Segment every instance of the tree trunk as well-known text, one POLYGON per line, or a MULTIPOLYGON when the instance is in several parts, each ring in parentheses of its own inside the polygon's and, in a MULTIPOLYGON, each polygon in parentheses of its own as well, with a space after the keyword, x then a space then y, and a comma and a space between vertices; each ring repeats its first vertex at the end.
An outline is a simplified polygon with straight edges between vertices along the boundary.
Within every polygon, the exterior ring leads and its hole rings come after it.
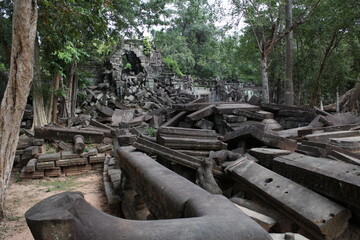
POLYGON ((57 122, 57 113, 58 97, 55 93, 58 91, 60 83, 61 77, 59 73, 55 73, 54 75, 53 82, 53 93, 51 94, 52 104, 52 123, 57 122))
POLYGON ((67 95, 65 99, 66 106, 67 112, 67 116, 69 116, 73 117, 74 115, 72 111, 73 107, 72 106, 73 100, 72 102, 75 93, 74 92, 74 80, 75 72, 77 67, 77 63, 75 62, 71 65, 68 77, 67 87, 69 90, 67 95))
POLYGON ((268 73, 268 69, 267 56, 264 52, 262 55, 261 62, 261 68, 262 86, 262 102, 265 103, 269 103, 269 88, 268 73))
POLYGON ((356 85, 353 92, 350 96, 349 101, 349 110, 354 113, 357 114, 358 114, 360 110, 359 107, 359 100, 358 102, 360 95, 360 77, 359 77, 356 85))
POLYGON ((14 0, 13 26, 11 55, 9 79, 5 94, 1 104, 0 117, 0 220, 4 218, 4 212, 5 194, 9 181, 19 137, 20 126, 30 88, 34 70, 34 46, 36 33, 37 15, 37 0, 14 0))
POLYGON ((36 126, 43 126, 49 123, 45 110, 42 87, 41 85, 40 72, 40 51, 38 39, 36 36, 34 55, 35 55, 34 62, 34 70, 33 91, 33 107, 34 111, 33 128, 36 126))
POLYGON ((75 113, 77 100, 78 84, 78 78, 76 74, 74 72, 73 79, 73 87, 71 99, 71 117, 75 117, 75 113))
POLYGON ((341 39, 343 34, 346 31, 339 31, 342 29, 338 29, 336 30, 335 30, 331 39, 325 51, 324 55, 320 64, 320 66, 319 70, 315 84, 314 90, 312 94, 311 103, 312 106, 314 106, 318 103, 321 93, 321 89, 320 91, 321 85, 321 81, 324 71, 326 63, 333 51, 339 43, 341 39))
MULTIPOLYGON (((285 105, 289 106, 294 104, 294 99, 293 78, 293 31, 290 31, 286 36, 286 46, 285 67, 285 105)), ((287 0, 286 3, 285 10, 286 8, 286 29, 290 29, 292 25, 292 0, 287 0)))

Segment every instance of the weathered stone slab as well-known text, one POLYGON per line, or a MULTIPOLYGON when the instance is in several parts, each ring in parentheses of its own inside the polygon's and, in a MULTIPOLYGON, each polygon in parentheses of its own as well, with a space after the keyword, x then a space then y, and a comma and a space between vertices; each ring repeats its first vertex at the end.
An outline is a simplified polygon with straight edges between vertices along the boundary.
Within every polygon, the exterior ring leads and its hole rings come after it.
POLYGON ((98 110, 103 116, 110 117, 113 115, 114 111, 110 108, 106 106, 100 106, 96 108, 98 109, 98 110))
POLYGON ((230 198, 230 201, 240 206, 242 206, 254 211, 270 217, 276 221, 277 223, 274 227, 273 225, 272 231, 277 232, 290 232, 294 231, 294 228, 298 228, 298 226, 291 220, 284 215, 282 214, 274 208, 268 200, 265 201, 253 195, 251 196, 251 200, 238 197, 235 195, 236 196, 230 198))
POLYGON ((232 104, 220 104, 216 106, 216 109, 217 113, 222 114, 232 114, 236 109, 250 111, 259 111, 261 107, 245 103, 234 103, 232 104))
POLYGON ((310 156, 317 157, 323 157, 323 155, 324 151, 321 151, 318 147, 314 146, 304 145, 305 144, 300 144, 296 150, 296 152, 310 156))
POLYGON ((154 115, 150 121, 150 123, 149 123, 151 127, 158 129, 160 126, 162 121, 161 119, 163 118, 156 115, 154 115))
POLYGON ((128 146, 133 144, 136 139, 136 135, 134 134, 128 134, 126 135, 118 135, 117 138, 120 146, 128 146))
POLYGON ((327 157, 328 157, 335 160, 344 161, 344 162, 360 166, 360 158, 353 157, 349 155, 334 150, 330 152, 327 157))
POLYGON ((51 162, 37 162, 36 166, 36 170, 39 171, 46 170, 50 170, 55 168, 55 162, 53 161, 49 161, 51 162))
POLYGON ((222 142, 218 140, 195 139, 191 138, 176 138, 159 136, 157 139, 160 144, 173 149, 194 150, 222 150, 227 148, 227 144, 222 142))
POLYGON ((185 118, 188 119, 192 121, 196 121, 209 116, 213 114, 215 109, 215 105, 210 105, 201 109, 190 114, 185 118))
POLYGON ((113 128, 105 124, 99 122, 93 119, 91 119, 90 122, 91 125, 96 127, 101 128, 112 131, 114 130, 113 128))
POLYGON ((35 171, 30 173, 26 172, 25 167, 23 167, 20 174, 20 178, 23 179, 40 179, 44 178, 44 171, 35 171))
POLYGON ((88 158, 89 156, 93 156, 98 154, 98 152, 97 148, 88 148, 90 149, 85 149, 83 153, 80 154, 80 157, 84 158, 88 158))
POLYGON ((87 165, 80 165, 78 166, 78 170, 81 172, 87 172, 92 170, 92 166, 89 164, 85 164, 87 165))
MULTIPOLYGON (((169 148, 150 141, 146 140, 142 138, 138 138, 136 142, 133 145, 139 150, 145 152, 149 154, 154 154, 159 156, 169 161, 188 167, 193 169, 197 169, 200 166, 201 160, 198 159, 194 157, 169 148)), ((222 171, 216 170, 218 169, 213 169, 213 174, 218 176, 222 176, 223 175, 222 171)))
POLYGON ((261 110, 253 112, 240 109, 235 109, 233 112, 233 114, 240 116, 243 116, 251 119, 260 120, 260 121, 266 119, 273 119, 273 114, 270 112, 265 111, 261 110))
POLYGON ((289 119, 306 122, 310 122, 317 117, 317 114, 313 111, 294 110, 280 110, 277 114, 278 117, 283 118, 289 119))
MULTIPOLYGON (((71 151, 62 151, 61 154, 61 159, 66 159, 79 158, 79 154, 75 153, 71 151)), ((56 160, 55 158, 54 160, 56 160)))
POLYGON ((241 123, 247 121, 247 118, 244 116, 230 115, 226 115, 225 117, 225 121, 229 123, 241 123))
POLYGON ((161 126, 164 127, 177 127, 180 122, 184 120, 188 112, 186 111, 181 111, 172 118, 170 119, 161 126))
MULTIPOLYGON (((279 131, 283 129, 283 127, 274 119, 266 119, 262 120, 262 122, 265 126, 264 130, 267 131, 279 131)), ((286 136, 278 135, 284 137, 289 137, 287 136, 286 136)))
POLYGON ((135 111, 133 110, 125 110, 115 109, 115 110, 112 116, 112 121, 111 125, 113 126, 117 126, 126 127, 130 124, 134 117, 135 111))
POLYGON ((286 150, 270 148, 253 148, 251 149, 250 149, 249 153, 257 159, 261 165, 269 169, 272 169, 272 162, 275 157, 291 154, 291 152, 286 150))
POLYGON ((32 156, 36 156, 34 155, 38 154, 38 146, 32 146, 28 147, 24 149, 22 154, 28 154, 32 156))
POLYGON ((98 171, 103 171, 104 165, 103 163, 92 163, 91 165, 93 170, 98 171))
POLYGON ((193 125, 196 127, 201 129, 212 130, 214 125, 211 121, 204 119, 202 119, 198 121, 193 125))
POLYGON ((57 145, 58 145, 60 149, 65 150, 72 151, 73 149, 73 148, 72 144, 65 143, 64 141, 60 141, 57 145))
POLYGON ((104 152, 112 150, 113 146, 109 144, 105 144, 107 145, 101 145, 97 146, 98 152, 100 153, 104 153, 104 152))
POLYGON ((304 137, 310 141, 326 143, 329 143, 330 139, 330 138, 334 138, 349 137, 360 136, 360 131, 356 130, 357 131, 339 131, 331 132, 315 133, 307 135, 304 137))
POLYGON ((234 205, 237 207, 254 220, 263 228, 268 232, 276 223, 277 225, 277 221, 270 217, 252 210, 245 207, 240 206, 236 204, 234 205))
POLYGON ((251 143, 256 141, 253 140, 257 140, 262 143, 270 147, 274 147, 286 150, 293 151, 297 148, 297 143, 294 141, 276 135, 269 132, 264 132, 264 125, 260 123, 256 124, 245 124, 240 128, 235 131, 226 133, 222 139, 222 140, 230 145, 233 145, 233 143, 237 143, 240 139, 248 139, 250 144, 251 143))
POLYGON ((45 175, 45 176, 50 177, 60 177, 62 173, 61 170, 61 168, 59 167, 56 169, 46 170, 44 171, 45 175))
POLYGON ((87 158, 83 158, 79 157, 78 158, 70 159, 65 159, 56 161, 56 166, 60 166, 61 167, 65 166, 69 166, 84 165, 88 163, 87 158))
POLYGON ((322 116, 319 121, 327 125, 344 125, 349 124, 360 123, 360 118, 350 112, 345 112, 347 113, 342 113, 331 115, 326 116, 322 116))
POLYGON ((158 137, 161 136, 166 136, 174 138, 178 137, 181 138, 187 137, 190 138, 202 139, 213 140, 217 140, 217 135, 215 131, 214 130, 196 129, 181 128, 173 127, 162 127, 158 129, 158 137))
POLYGON ((102 153, 100 153, 94 156, 90 156, 89 159, 89 163, 103 163, 105 161, 106 155, 102 153))
POLYGON ((59 167, 71 166, 70 159, 63 159, 55 161, 55 164, 58 168, 59 167))
POLYGON ((61 158, 61 154, 59 153, 51 153, 47 154, 41 154, 38 158, 38 162, 42 162, 55 161, 60 159, 61 158))
POLYGON ((265 103, 261 103, 261 108, 267 110, 267 111, 276 112, 283 110, 296 111, 306 111, 308 112, 312 110, 308 107, 304 107, 288 106, 283 104, 265 103))
POLYGON ((35 136, 38 138, 42 138, 52 140, 59 140, 63 141, 72 142, 75 135, 81 135, 83 136, 86 143, 100 143, 102 142, 104 138, 104 133, 102 132, 90 131, 71 129, 54 127, 35 127, 35 136))
POLYGON ((325 195, 352 206, 360 208, 360 166, 324 158, 318 158, 307 156, 300 154, 294 153, 292 154, 278 157, 273 160, 273 170, 282 175, 325 195))
POLYGON ((141 115, 143 116, 140 116, 133 118, 129 124, 129 127, 132 127, 141 126, 142 124, 145 120, 145 115, 141 115))
POLYGON ((36 171, 36 167, 37 159, 36 158, 29 160, 29 161, 25 167, 26 172, 31 173, 36 171))
POLYGON ((360 136, 354 136, 356 137, 352 137, 334 138, 330 138, 329 144, 334 145, 341 148, 354 152, 356 152, 360 151, 360 136))
POLYGON ((195 157, 201 157, 199 158, 209 157, 210 151, 204 151, 198 150, 200 151, 188 150, 178 150, 179 152, 195 157))
POLYGON ((70 176, 77 175, 81 173, 79 170, 79 167, 77 166, 67 166, 69 167, 64 167, 62 168, 64 173, 66 176, 70 176))
POLYGON ((211 103, 208 102, 204 103, 198 103, 180 104, 175 104, 173 105, 173 109, 179 111, 197 111, 206 107, 210 105, 226 104, 230 104, 231 103, 221 102, 215 102, 211 103))
POLYGON ((351 212, 334 202, 276 173, 269 170, 254 162, 248 160, 236 161, 225 170, 229 174, 240 184, 259 197, 270 202, 275 208, 292 220, 305 230, 315 239, 333 239, 342 234, 348 225, 348 221, 351 216, 351 212))

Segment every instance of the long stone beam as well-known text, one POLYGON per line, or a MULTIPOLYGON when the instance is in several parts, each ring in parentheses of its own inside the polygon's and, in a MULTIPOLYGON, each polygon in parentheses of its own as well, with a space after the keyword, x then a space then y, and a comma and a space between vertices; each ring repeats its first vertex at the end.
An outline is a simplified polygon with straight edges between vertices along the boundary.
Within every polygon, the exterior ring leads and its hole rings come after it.
POLYGON ((270 203, 280 212, 296 223, 307 232, 311 235, 311 239, 333 239, 340 235, 348 226, 348 221, 351 216, 351 212, 338 204, 276 173, 271 171, 252 161, 248 160, 239 160, 227 168, 226 172, 230 174, 235 181, 257 196, 270 203))
POLYGON ((312 189, 325 195, 347 204, 353 207, 360 208, 360 166, 339 161, 337 161, 325 158, 317 158, 295 153, 289 155, 276 157, 272 163, 272 170, 280 174, 312 189))
MULTIPOLYGON (((146 153, 150 154, 154 154, 159 156, 169 161, 188 167, 194 169, 198 169, 196 168, 200 167, 201 160, 198 159, 189 155, 176 150, 174 150, 156 143, 147 140, 143 138, 138 138, 136 142, 133 144, 135 148, 146 153)), ((216 176, 224 176, 223 172, 217 169, 213 169, 213 174, 216 176)))
POLYGON ((72 142, 75 136, 78 135, 82 135, 84 138, 85 142, 90 143, 101 143, 105 137, 103 132, 94 131, 82 130, 70 129, 66 128, 54 127, 35 127, 35 137, 38 138, 44 139, 55 140, 67 141, 72 142))
POLYGON ((251 219, 224 197, 220 195, 212 195, 184 178, 176 174, 155 161, 145 154, 138 152, 132 152, 133 148, 124 147, 117 151, 123 166, 126 170, 129 177, 150 208, 161 220, 140 221, 128 220, 111 216, 96 209, 86 202, 80 193, 63 193, 55 195, 40 202, 26 212, 26 220, 36 240, 69 239, 109 239, 140 240, 144 239, 153 240, 157 239, 172 240, 192 240, 199 239, 216 240, 220 239, 235 240, 271 240, 270 235, 251 219))

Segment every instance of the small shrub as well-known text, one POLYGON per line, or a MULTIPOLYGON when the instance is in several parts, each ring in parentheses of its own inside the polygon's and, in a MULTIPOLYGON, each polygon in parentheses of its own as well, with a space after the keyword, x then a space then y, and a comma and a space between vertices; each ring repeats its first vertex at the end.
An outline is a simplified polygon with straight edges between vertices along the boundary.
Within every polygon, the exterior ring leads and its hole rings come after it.
POLYGON ((152 51, 152 49, 150 37, 145 37, 142 42, 143 44, 143 51, 146 56, 150 56, 152 51))
POLYGON ((126 63, 125 68, 124 66, 123 70, 132 70, 132 66, 131 63, 126 63))
POLYGON ((162 60, 164 60, 164 62, 169 70, 173 72, 180 77, 186 76, 181 72, 181 71, 179 67, 177 62, 171 58, 170 57, 166 57, 162 60))
POLYGON ((153 137, 155 137, 156 133, 156 129, 152 127, 149 127, 145 129, 148 136, 153 137))

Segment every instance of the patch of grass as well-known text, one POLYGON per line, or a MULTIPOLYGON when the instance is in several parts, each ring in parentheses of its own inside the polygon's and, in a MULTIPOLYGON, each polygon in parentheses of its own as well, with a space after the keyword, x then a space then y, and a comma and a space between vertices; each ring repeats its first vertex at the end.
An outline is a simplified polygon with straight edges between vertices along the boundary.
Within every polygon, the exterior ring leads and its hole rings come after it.
POLYGON ((47 192, 54 191, 70 191, 79 186, 83 185, 83 183, 77 182, 75 178, 68 178, 64 180, 62 178, 61 180, 59 179, 51 180, 41 183, 41 186, 47 187, 47 192))
POLYGON ((10 221, 17 221, 22 218, 19 216, 13 216, 11 217, 7 217, 7 220, 10 221))
POLYGON ((46 143, 45 148, 45 153, 48 154, 55 153, 56 151, 56 150, 50 143, 46 143))
POLYGON ((21 180, 20 177, 20 172, 16 172, 15 175, 15 182, 19 182, 21 180))
POLYGON ((144 130, 146 130, 146 134, 151 137, 155 137, 157 130, 155 128, 151 127, 148 127, 144 130))

